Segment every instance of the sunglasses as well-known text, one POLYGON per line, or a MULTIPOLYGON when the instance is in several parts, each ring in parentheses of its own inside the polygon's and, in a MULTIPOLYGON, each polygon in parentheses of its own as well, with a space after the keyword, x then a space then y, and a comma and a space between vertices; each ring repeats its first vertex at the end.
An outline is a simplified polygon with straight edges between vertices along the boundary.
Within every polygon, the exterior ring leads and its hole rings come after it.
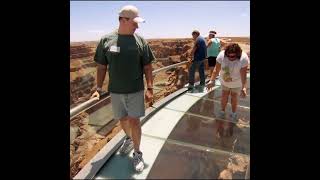
POLYGON ((232 55, 231 57, 231 55, 227 55, 227 57, 232 59, 236 57, 236 55, 232 55))

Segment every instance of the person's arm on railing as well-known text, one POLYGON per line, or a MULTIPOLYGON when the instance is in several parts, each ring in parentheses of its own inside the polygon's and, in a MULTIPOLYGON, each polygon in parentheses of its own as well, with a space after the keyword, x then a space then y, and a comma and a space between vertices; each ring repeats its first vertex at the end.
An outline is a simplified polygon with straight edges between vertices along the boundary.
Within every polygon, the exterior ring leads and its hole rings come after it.
POLYGON ((216 65, 213 72, 212 72, 210 80, 208 84, 207 85, 207 89, 210 90, 215 86, 215 80, 218 75, 219 75, 221 68, 221 64, 218 62, 216 62, 216 65))
POLYGON ((224 50, 223 52, 221 51, 218 55, 216 59, 216 65, 211 75, 211 77, 209 83, 207 85, 207 89, 210 90, 215 86, 215 80, 216 78, 219 74, 221 70, 222 62, 224 58, 224 50))
POLYGON ((94 60, 97 64, 97 90, 92 94, 91 98, 98 97, 99 100, 102 91, 102 88, 105 77, 107 71, 108 61, 105 55, 105 49, 104 47, 105 39, 101 39, 97 46, 95 55, 94 56, 94 60))
POLYGON ((195 40, 194 45, 191 52, 191 57, 193 57, 189 60, 188 61, 190 64, 193 60, 195 51, 196 51, 197 47, 197 43, 195 40))
POLYGON ((107 66, 105 65, 98 64, 97 69, 97 90, 92 94, 91 98, 95 97, 99 97, 97 98, 100 99, 100 95, 102 91, 102 88, 105 77, 107 70, 107 66))
POLYGON ((105 77, 107 70, 107 66, 99 64, 98 63, 97 70, 97 88, 102 88, 105 77))

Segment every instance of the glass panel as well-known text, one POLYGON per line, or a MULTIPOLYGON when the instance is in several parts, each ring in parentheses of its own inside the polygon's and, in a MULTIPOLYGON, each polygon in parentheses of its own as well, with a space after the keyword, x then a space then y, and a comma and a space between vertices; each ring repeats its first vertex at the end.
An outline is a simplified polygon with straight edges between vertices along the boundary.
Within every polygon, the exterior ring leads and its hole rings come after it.
MULTIPOLYGON (((201 115, 204 116, 206 116, 210 118, 216 118, 221 110, 221 105, 220 100, 208 100, 202 99, 198 101, 188 110, 188 112, 201 115)), ((249 124, 250 122, 250 109, 243 107, 239 107, 238 105, 237 110, 238 118, 240 123, 249 124)), ((229 102, 226 107, 226 115, 225 120, 230 121, 231 121, 231 119, 230 115, 232 111, 231 109, 231 105, 229 102)))
POLYGON ((249 155, 250 151, 250 128, 244 125, 220 120, 213 120, 185 114, 178 123, 169 136, 168 139, 194 144, 206 147, 218 149, 226 151, 247 154, 249 155))
POLYGON ((217 151, 207 151, 204 149, 195 148, 191 146, 184 146, 180 145, 170 142, 166 142, 160 152, 154 164, 147 177, 147 179, 214 179, 220 178, 225 179, 244 179, 246 170, 248 166, 249 159, 245 156, 219 152, 217 151))

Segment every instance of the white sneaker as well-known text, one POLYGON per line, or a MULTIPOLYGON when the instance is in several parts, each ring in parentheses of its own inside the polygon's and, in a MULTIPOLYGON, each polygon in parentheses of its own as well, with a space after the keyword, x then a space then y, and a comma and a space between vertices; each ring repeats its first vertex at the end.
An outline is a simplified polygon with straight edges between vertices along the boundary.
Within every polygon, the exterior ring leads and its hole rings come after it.
POLYGON ((125 139, 121 147, 119 152, 123 155, 124 154, 128 154, 133 148, 133 142, 131 138, 126 138, 128 139, 125 139))
POLYGON ((142 157, 142 152, 134 152, 133 155, 133 161, 134 169, 138 172, 142 172, 144 168, 144 161, 142 157))

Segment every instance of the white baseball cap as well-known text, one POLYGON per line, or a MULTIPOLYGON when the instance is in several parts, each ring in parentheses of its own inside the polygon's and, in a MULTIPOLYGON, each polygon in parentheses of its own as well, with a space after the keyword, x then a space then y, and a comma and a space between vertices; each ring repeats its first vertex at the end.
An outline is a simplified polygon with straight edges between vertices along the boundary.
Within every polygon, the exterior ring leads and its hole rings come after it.
POLYGON ((208 32, 207 36, 212 35, 216 35, 217 34, 216 31, 209 31, 209 34, 208 32))
POLYGON ((119 16, 122 17, 134 19, 132 20, 138 23, 142 23, 143 22, 144 24, 145 20, 139 16, 139 14, 138 10, 135 6, 131 5, 127 5, 123 7, 122 8, 119 12, 119 16))

